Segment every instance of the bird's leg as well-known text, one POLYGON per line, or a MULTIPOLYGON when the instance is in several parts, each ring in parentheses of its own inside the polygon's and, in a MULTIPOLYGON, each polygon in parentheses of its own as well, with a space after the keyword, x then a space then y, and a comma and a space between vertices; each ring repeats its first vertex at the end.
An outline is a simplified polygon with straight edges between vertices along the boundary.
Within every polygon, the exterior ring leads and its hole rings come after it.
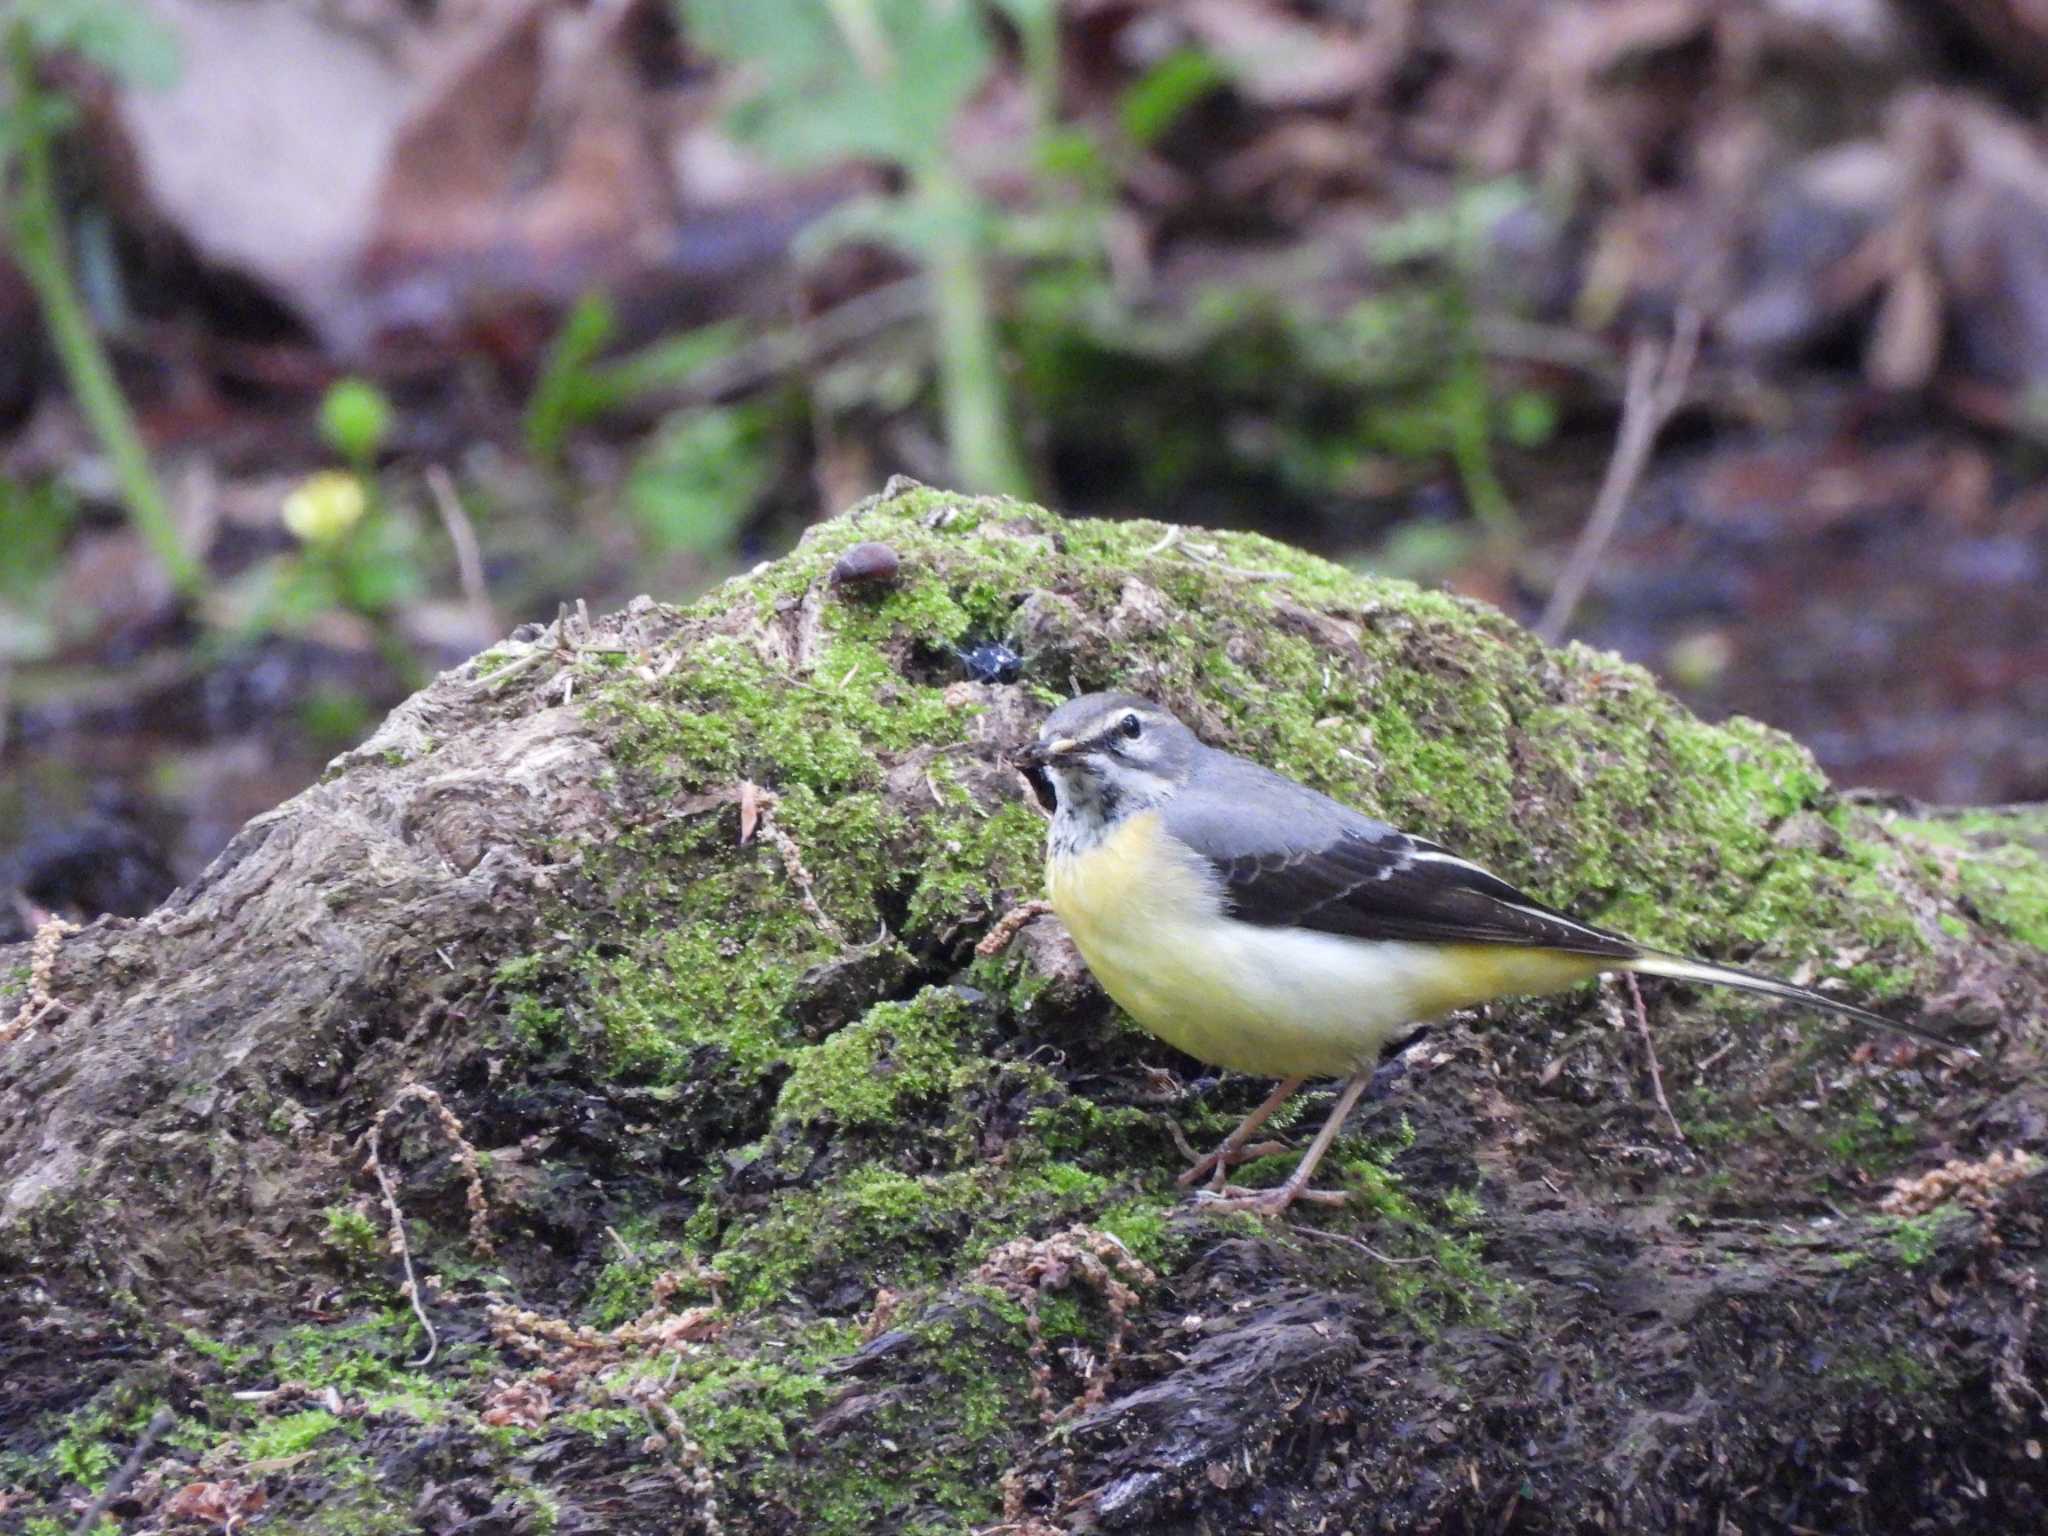
POLYGON ((1343 1204, 1349 1197, 1346 1192, 1308 1188, 1308 1181, 1372 1079, 1373 1071, 1355 1073, 1346 1083, 1323 1127, 1287 1180, 1275 1189, 1255 1190, 1225 1185, 1219 1193, 1205 1196, 1205 1203, 1213 1208, 1250 1211, 1275 1216, 1300 1199, 1325 1204, 1343 1204))
POLYGON ((1253 1133, 1305 1083, 1306 1077, 1283 1079, 1261 1104, 1251 1111, 1214 1152, 1208 1154, 1179 1176, 1177 1182, 1182 1187, 1190 1186, 1208 1176, 1212 1189, 1221 1191, 1226 1182, 1228 1169, 1236 1162, 1243 1160, 1240 1155, 1253 1133))

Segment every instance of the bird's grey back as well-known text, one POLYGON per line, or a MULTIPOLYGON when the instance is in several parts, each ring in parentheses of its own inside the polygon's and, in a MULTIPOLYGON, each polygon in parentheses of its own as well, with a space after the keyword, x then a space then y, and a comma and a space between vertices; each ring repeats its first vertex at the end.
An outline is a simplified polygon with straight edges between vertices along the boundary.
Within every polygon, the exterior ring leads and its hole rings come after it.
POLYGON ((1162 808, 1165 831, 1207 857, 1219 861, 1328 847, 1347 835, 1376 843, 1392 834, 1393 828, 1261 765, 1205 745, 1197 745, 1188 783, 1162 808))

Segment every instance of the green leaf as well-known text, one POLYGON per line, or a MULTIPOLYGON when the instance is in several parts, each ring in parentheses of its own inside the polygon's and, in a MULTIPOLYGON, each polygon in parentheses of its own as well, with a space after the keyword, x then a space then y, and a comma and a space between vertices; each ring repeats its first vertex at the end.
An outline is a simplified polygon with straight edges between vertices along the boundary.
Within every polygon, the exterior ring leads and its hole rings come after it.
POLYGON ((577 301, 550 344, 526 412, 523 427, 529 450, 542 465, 556 465, 570 430, 614 407, 618 397, 614 386, 591 367, 594 360, 616 331, 616 314, 607 295, 592 290, 577 301))
POLYGON ((769 478, 768 438, 757 410, 743 407, 696 410, 671 419, 635 464, 626 487, 626 504, 657 549, 686 550, 708 556, 725 553, 752 511, 769 478))
POLYGON ((321 403, 319 418, 322 436, 332 448, 353 464, 365 465, 374 460, 388 439, 393 421, 393 409, 388 399, 378 387, 362 378, 350 377, 339 380, 328 389, 321 403))
POLYGON ((858 158, 889 160, 914 168, 942 161, 952 121, 969 94, 983 82, 994 58, 991 40, 978 8, 964 0, 726 0, 679 0, 690 43, 743 68, 754 90, 733 109, 729 125, 738 136, 788 164, 806 168, 858 158))
POLYGON ((1125 91, 1118 108, 1122 130, 1133 143, 1147 148, 1159 141, 1191 106, 1228 81, 1228 71, 1208 53, 1186 48, 1159 61, 1125 91))
POLYGON ((1557 431, 1559 414, 1556 402, 1550 395, 1535 390, 1521 390, 1511 395, 1501 404, 1502 430, 1507 439, 1517 447, 1526 449, 1540 447, 1552 439, 1557 431))
POLYGON ((746 338, 746 325, 739 320, 714 323, 649 345, 597 371, 601 380, 620 401, 640 400, 649 395, 686 386, 708 367, 734 352, 746 338))

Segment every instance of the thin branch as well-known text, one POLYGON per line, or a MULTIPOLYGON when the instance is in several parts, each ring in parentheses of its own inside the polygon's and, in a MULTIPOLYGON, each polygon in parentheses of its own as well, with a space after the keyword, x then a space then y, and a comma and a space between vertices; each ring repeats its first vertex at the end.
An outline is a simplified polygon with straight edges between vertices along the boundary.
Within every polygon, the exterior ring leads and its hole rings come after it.
POLYGON ((486 635, 495 634, 499 628, 487 588, 479 543, 451 476, 443 466, 433 463, 426 469, 426 481, 437 511, 456 554, 460 583, 481 632, 486 635))
POLYGON ((865 292, 797 325, 768 333, 722 357, 705 363, 671 386, 662 386, 645 356, 625 358, 605 371, 635 402, 666 409, 682 404, 707 403, 744 395, 794 371, 816 365, 827 356, 924 315, 931 300, 923 277, 910 277, 865 292))
POLYGON ((1680 309, 1668 347, 1646 337, 1638 340, 1631 353, 1616 444, 1586 525, 1535 628, 1538 635, 1552 644, 1561 641, 1642 475, 1659 434, 1681 404, 1697 356, 1703 321, 1700 311, 1687 305, 1680 309))
POLYGON ((380 1157, 378 1143, 383 1118, 381 1113, 369 1132, 367 1166, 374 1175, 381 1190, 390 1224, 391 1246, 401 1261, 405 1276, 403 1291, 426 1335, 427 1345, 425 1354, 409 1365, 416 1369, 431 1363, 438 1351, 438 1336, 424 1308, 404 1228, 404 1220, 394 1187, 380 1157))
POLYGON ((1623 979, 1631 995, 1633 1003, 1635 1021, 1644 1044, 1655 1100, 1670 1125, 1676 1140, 1682 1144, 1687 1142, 1687 1138, 1669 1103, 1665 1090, 1641 991, 1633 973, 1623 972, 1623 979))
POLYGON ((137 1442, 120 1468, 110 1477, 74 1528, 74 1536, 91 1536, 105 1512, 126 1490, 134 1480, 158 1438, 176 1423, 176 1414, 169 1407, 159 1407, 148 1422, 137 1442))

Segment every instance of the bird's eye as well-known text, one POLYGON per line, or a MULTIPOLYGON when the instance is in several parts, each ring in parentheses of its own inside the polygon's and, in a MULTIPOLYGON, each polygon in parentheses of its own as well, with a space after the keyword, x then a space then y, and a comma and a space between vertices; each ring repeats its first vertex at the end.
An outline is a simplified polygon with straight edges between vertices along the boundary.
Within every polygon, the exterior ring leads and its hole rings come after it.
POLYGON ((1135 713, 1125 715, 1119 723, 1120 734, 1127 739, 1136 739, 1141 733, 1142 726, 1139 718, 1135 713))

